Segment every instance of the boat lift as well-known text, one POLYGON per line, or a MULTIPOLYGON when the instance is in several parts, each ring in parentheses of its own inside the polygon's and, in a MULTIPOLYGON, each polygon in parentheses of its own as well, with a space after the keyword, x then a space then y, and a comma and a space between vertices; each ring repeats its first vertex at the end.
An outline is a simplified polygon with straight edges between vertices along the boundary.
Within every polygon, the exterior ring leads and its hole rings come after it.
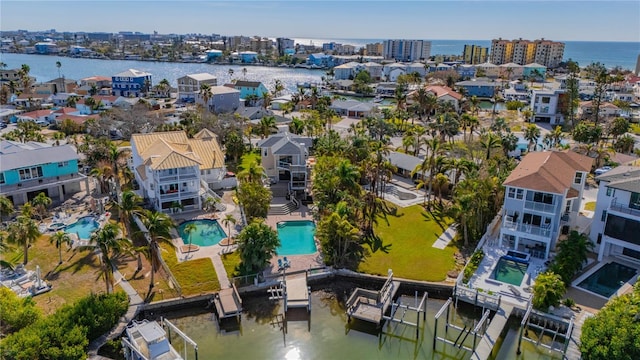
POLYGON ((486 308, 480 320, 472 326, 467 326, 461 327, 456 325, 451 322, 450 311, 453 304, 452 298, 449 298, 445 304, 440 309, 435 316, 434 334, 433 343, 433 350, 435 350, 437 342, 438 341, 451 345, 455 348, 462 349, 469 352, 474 352, 478 344, 478 339, 483 337, 489 325, 490 310, 486 308), (438 321, 445 312, 446 310, 445 325, 445 337, 438 336, 438 321), (458 335, 454 341, 447 339, 449 328, 459 331, 458 335), (464 343, 470 334, 473 336, 473 343, 471 347, 465 346, 464 343))

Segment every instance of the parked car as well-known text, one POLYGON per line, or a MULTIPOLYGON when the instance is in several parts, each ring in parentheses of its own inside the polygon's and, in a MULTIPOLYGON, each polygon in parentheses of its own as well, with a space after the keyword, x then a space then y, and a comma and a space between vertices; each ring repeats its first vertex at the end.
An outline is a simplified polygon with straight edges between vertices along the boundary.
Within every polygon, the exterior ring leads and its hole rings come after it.
POLYGON ((613 168, 609 166, 605 166, 600 168, 599 168, 595 170, 595 175, 598 176, 603 174, 611 170, 613 168))

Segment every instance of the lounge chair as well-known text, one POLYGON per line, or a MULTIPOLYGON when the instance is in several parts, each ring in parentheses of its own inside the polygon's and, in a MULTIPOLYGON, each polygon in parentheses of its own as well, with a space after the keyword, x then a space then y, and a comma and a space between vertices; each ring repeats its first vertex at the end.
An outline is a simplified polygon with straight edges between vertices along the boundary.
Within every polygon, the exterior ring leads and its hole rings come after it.
POLYGON ((279 259, 277 260, 278 264, 278 270, 282 270, 286 267, 283 264, 283 263, 282 259, 279 259))
POLYGON ((289 260, 288 260, 286 256, 285 255, 283 262, 285 268, 291 267, 289 266, 291 265, 289 260))

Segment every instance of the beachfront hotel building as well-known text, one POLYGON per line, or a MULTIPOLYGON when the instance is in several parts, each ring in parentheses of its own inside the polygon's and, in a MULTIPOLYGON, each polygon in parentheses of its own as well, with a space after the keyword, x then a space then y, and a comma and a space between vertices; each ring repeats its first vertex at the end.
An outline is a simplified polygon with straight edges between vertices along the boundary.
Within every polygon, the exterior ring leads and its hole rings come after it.
POLYGON ((184 210, 198 210, 202 208, 201 192, 224 187, 226 171, 224 160, 224 155, 216 139, 216 135, 204 128, 190 139, 184 131, 161 132, 142 134, 133 134, 131 138, 132 156, 132 166, 136 181, 140 186, 139 194, 150 202, 156 210, 168 213, 179 207, 184 210))
POLYGON ((431 42, 424 40, 385 40, 383 44, 383 57, 386 59, 393 59, 397 61, 410 62, 424 60, 428 60, 430 56, 431 46, 431 42))
POLYGON ((596 246, 598 253, 598 260, 601 261, 608 256, 626 257, 636 261, 640 260, 640 167, 634 166, 619 166, 597 177, 599 185, 596 207, 591 226, 590 239, 596 246))
POLYGON ((49 144, 36 142, 29 142, 25 143, 3 140, 0 143, 0 193, 8 198, 16 206, 21 205, 31 200, 43 191, 56 204, 63 202, 66 198, 82 190, 81 184, 84 183, 84 190, 88 192, 89 186, 87 177, 79 172, 78 162, 79 156, 74 148, 70 145, 53 146, 49 144))
POLYGON ((550 251, 554 248, 560 233, 568 233, 569 229, 575 225, 581 205, 582 196, 587 176, 592 167, 593 159, 570 151, 529 152, 511 173, 504 182, 505 190, 502 225, 499 238, 501 247, 528 253, 533 257, 547 259, 550 251))
POLYGON ((485 63, 487 61, 488 49, 487 47, 483 47, 478 45, 464 45, 463 55, 463 59, 466 64, 471 64, 473 65, 485 63))
POLYGON ((491 49, 489 57, 489 61, 494 64, 499 65, 509 63, 515 63, 521 65, 535 63, 543 65, 549 68, 554 68, 559 66, 563 59, 565 44, 562 42, 557 42, 541 39, 532 41, 520 39, 514 40, 507 40, 499 38, 492 40, 491 49))

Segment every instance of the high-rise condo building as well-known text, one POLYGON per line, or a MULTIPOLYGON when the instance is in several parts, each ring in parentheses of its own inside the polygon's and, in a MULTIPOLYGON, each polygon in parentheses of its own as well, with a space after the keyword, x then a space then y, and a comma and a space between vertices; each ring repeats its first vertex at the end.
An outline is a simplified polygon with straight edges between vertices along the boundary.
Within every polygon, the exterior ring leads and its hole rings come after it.
POLYGON ((383 57, 386 59, 394 59, 398 61, 412 62, 422 60, 426 60, 430 57, 431 42, 424 40, 385 40, 383 44, 383 57))
POLYGON ((500 38, 492 40, 491 50, 489 57, 492 64, 499 65, 509 63, 514 63, 524 65, 535 63, 542 64, 549 68, 556 68, 563 60, 565 44, 561 42, 557 42, 541 39, 532 41, 520 39, 514 40, 504 40, 500 38))
POLYGON ((478 45, 465 45, 463 52, 463 58, 465 63, 470 64, 481 64, 487 61, 488 47, 482 47, 478 45))

